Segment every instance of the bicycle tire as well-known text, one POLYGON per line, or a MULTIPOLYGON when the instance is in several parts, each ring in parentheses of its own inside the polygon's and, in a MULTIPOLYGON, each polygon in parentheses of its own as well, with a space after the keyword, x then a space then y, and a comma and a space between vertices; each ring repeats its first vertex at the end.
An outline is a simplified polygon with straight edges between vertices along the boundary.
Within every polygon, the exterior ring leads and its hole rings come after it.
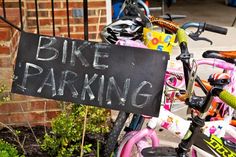
POLYGON ((106 141, 106 145, 104 147, 104 157, 110 157, 114 150, 116 146, 117 142, 114 141, 117 141, 121 131, 122 131, 123 128, 128 117, 129 117, 129 113, 128 113, 121 111, 120 111, 116 119, 113 127, 106 141))
MULTIPOLYGON (((124 148, 129 140, 138 132, 133 131, 135 132, 130 132, 126 134, 126 135, 122 140, 122 141, 119 146, 115 153, 115 157, 120 157, 124 155, 124 153, 123 155, 124 148)), ((129 152, 133 155, 131 156, 135 157, 133 156, 138 157, 142 157, 141 152, 143 148, 140 148, 144 146, 147 147, 151 147, 151 145, 145 137, 145 140, 143 140, 141 145, 143 146, 140 147, 138 146, 141 140, 133 146, 132 150, 134 150, 134 146, 135 148, 136 146, 136 151, 134 151, 135 153, 136 154, 132 154, 134 152, 129 152)))
POLYGON ((122 142, 120 143, 118 148, 116 149, 114 154, 116 155, 113 157, 117 157, 121 156, 122 150, 123 150, 125 145, 126 145, 127 141, 128 141, 132 138, 134 134, 133 133, 135 132, 130 132, 126 134, 122 140, 122 142))
POLYGON ((176 149, 172 147, 168 147, 162 146, 164 147, 160 147, 152 148, 153 147, 146 148, 143 150, 142 150, 141 154, 142 152, 143 157, 157 157, 155 156, 162 157, 176 157, 177 155, 176 149))

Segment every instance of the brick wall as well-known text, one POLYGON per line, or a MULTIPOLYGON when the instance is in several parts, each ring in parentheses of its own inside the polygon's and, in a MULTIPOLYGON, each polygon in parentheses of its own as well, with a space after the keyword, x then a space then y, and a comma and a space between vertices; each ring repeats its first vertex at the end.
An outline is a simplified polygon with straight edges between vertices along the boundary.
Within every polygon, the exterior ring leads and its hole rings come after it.
MULTIPOLYGON (((34 125, 40 125, 49 124, 50 120, 58 114, 61 110, 60 103, 55 101, 20 95, 9 93, 10 95, 11 101, 1 104, 0 105, 0 122, 11 125, 27 125, 27 121, 34 125)), ((3 83, 7 85, 7 94, 10 90, 12 81, 15 60, 20 33, 16 30, 0 20, 0 83, 3 83)), ((106 0, 89 0, 88 4, 89 6, 89 40, 94 41, 100 41, 99 34, 100 30, 106 25, 106 0)), ((40 30, 40 34, 52 35, 52 17, 51 0, 38 0, 39 20, 40 30)), ((55 14, 55 20, 56 36, 68 37, 66 10, 66 4, 65 0, 54 0, 55 14)), ((83 8, 82 0, 69 0, 70 28, 71 38, 79 39, 83 39, 84 35, 83 30, 83 18, 78 18, 72 17, 72 10, 75 8, 83 8)), ((24 30, 37 33, 36 26, 35 7, 34 0, 22 0, 23 14, 24 30)), ((19 11, 18 6, 19 0, 7 0, 7 2, 5 1, 7 19, 14 24, 20 27, 19 11)), ((0 0, 0 15, 2 15, 2 3, 0 0)))
MULTIPOLYGON (((92 40, 96 40, 96 38, 102 27, 104 27, 106 23, 106 4, 105 0, 89 0, 88 3, 89 11, 88 9, 89 19, 89 39, 92 40)), ((40 33, 45 34, 52 35, 52 15, 51 4, 50 0, 44 1, 46 0, 38 0, 38 5, 39 13, 38 11, 39 17, 40 33)), ((66 7, 66 2, 63 0, 54 0, 54 10, 55 22, 56 34, 65 37, 67 37, 68 32, 67 27, 67 19, 66 14, 67 16, 66 7)), ((71 38, 83 39, 84 34, 83 31, 84 27, 83 22, 83 18, 79 18, 75 17, 72 16, 72 10, 76 9, 77 8, 83 8, 83 1, 81 0, 69 0, 69 14, 71 38)), ((26 4, 27 8, 26 15, 27 13, 27 21, 28 29, 32 30, 36 33, 36 26, 35 7, 34 0, 27 0, 26 4)))

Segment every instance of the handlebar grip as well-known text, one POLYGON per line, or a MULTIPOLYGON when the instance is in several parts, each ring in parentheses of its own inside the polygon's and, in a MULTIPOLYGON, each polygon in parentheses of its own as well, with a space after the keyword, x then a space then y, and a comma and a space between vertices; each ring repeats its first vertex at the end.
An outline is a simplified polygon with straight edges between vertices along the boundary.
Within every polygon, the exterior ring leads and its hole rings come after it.
POLYGON ((232 95, 232 94, 225 90, 224 89, 221 93, 220 91, 219 97, 221 100, 233 108, 236 109, 236 96, 232 95))
POLYGON ((226 28, 221 27, 213 25, 207 24, 205 24, 205 30, 217 33, 225 35, 227 34, 228 29, 226 28))

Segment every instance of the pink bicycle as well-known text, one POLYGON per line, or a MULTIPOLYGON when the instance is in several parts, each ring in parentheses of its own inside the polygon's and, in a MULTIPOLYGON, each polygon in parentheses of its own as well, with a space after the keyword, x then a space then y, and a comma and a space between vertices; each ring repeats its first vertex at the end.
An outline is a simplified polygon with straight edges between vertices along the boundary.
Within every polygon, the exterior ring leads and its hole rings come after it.
MULTIPOLYGON (((172 113, 168 110, 163 107, 161 107, 160 113, 158 118, 152 117, 148 123, 146 128, 139 131, 133 131, 128 133, 124 138, 120 144, 118 150, 116 154, 117 157, 127 157, 131 156, 132 150, 135 147, 137 147, 137 156, 142 156, 141 152, 145 148, 152 146, 154 148, 159 146, 159 140, 156 133, 155 129, 159 126, 169 131, 173 134, 177 136, 181 139, 183 139, 189 128, 191 121, 188 121, 172 113), (150 139, 151 143, 146 139, 150 139)), ((232 114, 229 114, 225 120, 217 121, 211 121, 206 123, 202 130, 207 137, 216 136, 220 138, 223 137, 228 140, 235 144, 236 142, 236 131, 233 126, 229 125, 229 121, 232 117, 232 114), (226 136, 226 132, 227 133, 232 136, 226 136)), ((235 86, 235 82, 236 84, 234 73, 236 69, 234 64, 231 64, 221 60, 215 59, 203 59, 196 61, 197 65, 210 65, 216 67, 221 68, 230 72, 231 76, 231 83, 227 87, 228 90, 232 90, 235 86)), ((192 156, 196 156, 200 154, 204 156, 209 156, 209 153, 201 150, 201 148, 197 147, 197 144, 193 146, 192 156)), ((172 149, 172 154, 177 154, 173 151, 172 149)), ((219 101, 215 96, 216 101, 219 101)))
MULTIPOLYGON (((134 145, 138 146, 138 150, 142 150, 142 143, 148 143, 143 141, 147 140, 144 137, 149 137, 152 142, 152 148, 158 148, 159 141, 157 137, 154 129, 157 124, 169 130, 174 127, 171 127, 170 122, 173 122, 173 118, 169 117, 174 117, 177 119, 176 122, 181 122, 178 124, 185 124, 181 127, 176 124, 172 126, 174 126, 181 129, 171 131, 178 136, 183 139, 178 149, 178 154, 186 154, 187 150, 192 146, 194 137, 201 137, 199 142, 193 144, 200 149, 195 149, 196 151, 193 151, 193 155, 195 154, 194 152, 201 152, 200 150, 202 149, 206 151, 211 154, 215 154, 207 147, 211 144, 211 142, 215 140, 219 140, 220 142, 219 146, 222 150, 230 152, 229 154, 235 154, 235 151, 228 150, 227 148, 235 144, 228 144, 226 147, 223 142, 215 136, 211 135, 210 137, 202 134, 198 134, 188 129, 194 128, 193 131, 201 129, 204 125, 204 121, 202 117, 209 107, 212 99, 212 94, 216 95, 222 92, 215 93, 211 93, 214 92, 212 91, 207 95, 206 99, 199 97, 194 97, 188 105, 198 110, 201 114, 194 116, 191 125, 190 121, 186 121, 177 117, 173 116, 170 112, 162 108, 159 118, 151 118, 156 120, 156 122, 151 123, 154 127, 150 127, 146 128, 139 132, 139 131, 130 132, 125 138, 123 144, 121 144, 118 151, 117 156, 123 156, 127 157, 129 156, 134 145), (203 142, 209 140, 208 146, 203 142), (169 115, 168 118, 160 117, 165 115, 169 115), (161 118, 165 120, 158 123, 161 118), (201 124, 196 123, 200 120, 201 124), (206 148, 200 148, 203 146, 206 148)), ((187 49, 186 38, 182 38, 180 41, 181 54, 179 58, 184 61, 185 69, 186 74, 191 70, 188 62, 187 62, 189 54, 187 49)), ((224 136, 225 132, 231 133, 233 139, 235 139, 235 131, 229 123, 225 121, 221 121, 222 124, 217 124, 222 132, 217 136, 224 136)), ((234 65, 229 63, 218 61, 222 63, 217 64, 215 60, 211 64, 217 66, 218 64, 219 68, 223 67, 225 70, 232 71, 234 70, 234 65)), ((214 123, 219 123, 219 121, 215 122, 209 122, 210 126, 206 125, 205 129, 208 128, 212 128, 207 131, 211 134, 220 131, 216 131, 217 126, 214 126, 214 123)), ((228 96, 226 102, 229 105, 235 105, 236 101, 235 97, 227 93, 228 96)), ((188 83, 193 85, 196 79, 200 82, 198 77, 194 76, 194 79, 189 78, 188 83)), ((148 152, 156 152, 151 149, 143 149, 147 151, 144 154, 148 152)), ((183 30, 178 33, 185 33, 183 30)), ((221 81, 225 81, 220 79, 215 82, 221 81)), ((227 82, 222 82, 225 86, 227 82)), ((223 152, 215 151, 219 154, 223 152)), ((204 64, 210 64, 209 61, 204 64)), ((214 88, 214 91, 218 90, 214 88)), ((222 95, 217 95, 221 97, 222 95)), ((235 142, 234 140, 230 142, 235 142)), ((181 35, 178 36, 181 38, 181 35)), ((214 148, 213 150, 218 149, 214 148)), ((189 74, 193 74, 192 72, 189 74)))
MULTIPOLYGON (((117 138, 119 135, 122 129, 127 118, 128 116, 129 118, 129 113, 120 112, 116 121, 114 125, 115 126, 112 131, 108 138, 106 147, 105 148, 104 155, 106 156, 110 156, 110 152, 114 151, 114 147, 116 144, 117 138)), ((197 27, 198 31, 195 33, 189 34, 190 37, 195 40, 203 40, 206 38, 202 38, 198 36, 205 30, 211 31, 219 33, 224 34, 227 32, 225 29, 203 23, 187 23, 185 26, 186 28, 190 26, 191 27, 197 27)), ((180 36, 180 43, 181 55, 177 58, 179 59, 183 62, 184 74, 184 79, 188 85, 189 80, 188 73, 190 70, 189 62, 190 56, 191 55, 185 52, 187 52, 187 48, 185 42, 185 38, 182 37, 184 36, 180 36)), ((150 20, 155 24, 163 26, 169 30, 174 33, 177 33, 178 30, 181 30, 178 25, 176 25, 167 21, 157 18, 158 19, 150 20)), ((110 39, 110 38, 115 36, 119 39, 118 37, 120 37, 119 30, 115 30, 121 27, 116 27, 117 24, 121 24, 120 20, 119 23, 115 23, 107 27, 105 34, 112 34, 110 30, 114 30, 118 35, 113 34, 112 36, 104 36, 106 37, 110 39)), ((138 32, 129 32, 127 29, 128 33, 134 34, 134 36, 139 35, 143 36, 142 35, 137 33, 138 32)), ((199 78, 195 78, 198 83, 201 83, 201 80, 199 78)), ((140 127, 134 127, 132 128, 140 129, 140 127)), ((205 93, 208 93, 207 89, 205 89, 205 93)), ((136 123, 140 124, 139 119, 136 123)), ((167 109, 171 107, 167 107, 168 105, 165 106, 167 109)), ((204 88, 204 86, 200 84, 201 87, 204 88)), ((125 30, 122 26, 122 30, 125 30)), ((183 29, 182 32, 186 32, 183 29)), ((168 101, 170 100, 171 103, 171 99, 170 98, 168 101)), ((134 26, 138 26, 140 25, 136 25, 134 26)))

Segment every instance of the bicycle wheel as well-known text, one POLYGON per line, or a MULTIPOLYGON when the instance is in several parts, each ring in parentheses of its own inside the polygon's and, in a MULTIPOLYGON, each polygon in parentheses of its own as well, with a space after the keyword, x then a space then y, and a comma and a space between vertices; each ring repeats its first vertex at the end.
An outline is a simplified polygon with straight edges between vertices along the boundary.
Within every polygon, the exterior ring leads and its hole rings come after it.
POLYGON ((116 155, 113 157, 121 157, 125 156, 129 157, 130 156, 135 157, 142 157, 141 152, 144 149, 148 147, 151 147, 151 145, 146 138, 144 138, 140 140, 134 145, 133 144, 132 151, 128 153, 130 154, 128 155, 127 152, 125 153, 127 154, 123 153, 126 151, 128 150, 124 150, 126 149, 124 148, 129 146, 126 146, 127 142, 134 136, 135 136, 135 134, 139 132, 136 131, 132 131, 128 133, 124 136, 124 137, 119 145, 118 149, 116 150, 114 154, 116 155))
POLYGON ((151 147, 143 149, 141 153, 142 153, 143 157, 157 157, 155 156, 164 157, 176 157, 177 155, 175 148, 171 147, 160 147, 154 148, 151 147))
POLYGON ((106 139, 106 144, 104 148, 104 157, 110 157, 115 148, 117 143, 115 142, 117 141, 121 131, 122 131, 122 130, 124 126, 126 121, 130 114, 125 112, 121 111, 118 115, 115 122, 113 127, 109 135, 107 141, 106 139))
POLYGON ((110 157, 111 155, 115 150, 119 144, 119 141, 121 141, 124 135, 128 132, 130 132, 136 130, 140 130, 144 122, 144 117, 143 117, 140 115, 127 113, 122 111, 120 111, 116 119, 113 127, 106 141, 106 145, 104 147, 104 152, 103 152, 105 157, 110 157))
POLYGON ((119 145, 117 149, 115 150, 114 157, 120 157, 125 146, 128 140, 129 141, 131 139, 136 132, 131 132, 127 133, 123 138, 122 141, 119 145))

